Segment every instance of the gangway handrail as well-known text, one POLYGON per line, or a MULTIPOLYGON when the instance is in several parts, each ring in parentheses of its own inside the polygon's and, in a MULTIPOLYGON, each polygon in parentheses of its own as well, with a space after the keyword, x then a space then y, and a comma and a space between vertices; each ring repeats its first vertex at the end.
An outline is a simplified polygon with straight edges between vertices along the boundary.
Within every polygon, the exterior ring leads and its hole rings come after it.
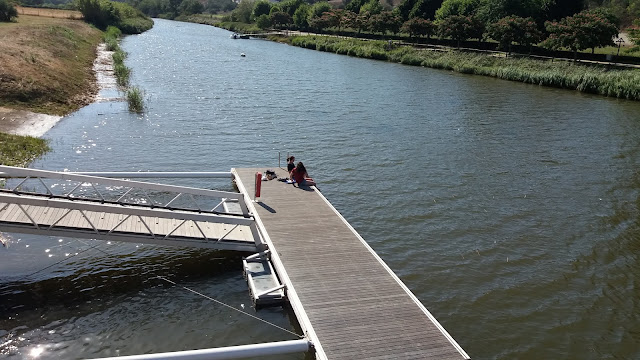
POLYGON ((226 172, 160 172, 142 171, 140 172, 69 172, 72 174, 95 176, 110 178, 129 178, 127 179, 136 178, 232 178, 232 174, 230 171, 226 172))
MULTIPOLYGON (((223 198, 238 200, 243 215, 248 216, 250 215, 242 194, 233 192, 205 189, 147 182, 117 179, 105 177, 89 175, 84 175, 79 173, 59 172, 44 170, 29 169, 9 166, 0 165, 0 177, 41 178, 75 181, 86 183, 91 183, 160 191, 172 192, 184 194, 205 196, 223 198)), ((185 172, 181 175, 185 177, 185 172)))
POLYGON ((253 218, 247 218, 230 215, 225 215, 209 213, 201 213, 192 211, 172 210, 161 208, 150 208, 137 206, 133 204, 119 205, 121 204, 99 204, 91 202, 83 201, 83 199, 69 199, 41 198, 34 196, 13 194, 11 193, 0 193, 0 203, 15 204, 76 210, 99 212, 104 212, 112 209, 114 213, 126 215, 139 216, 156 217, 170 219, 180 218, 182 220, 187 220, 207 222, 213 222, 234 225, 254 226, 255 222, 253 218))

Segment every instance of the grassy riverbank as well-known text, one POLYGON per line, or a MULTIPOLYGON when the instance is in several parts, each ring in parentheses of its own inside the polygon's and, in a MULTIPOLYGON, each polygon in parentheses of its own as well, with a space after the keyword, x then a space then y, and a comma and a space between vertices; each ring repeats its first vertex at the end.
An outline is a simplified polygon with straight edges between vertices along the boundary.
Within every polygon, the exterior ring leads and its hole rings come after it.
POLYGON ((43 139, 27 136, 12 135, 0 132, 0 165, 19 166, 23 167, 28 165, 28 163, 50 150, 49 149, 48 142, 43 139))
POLYGON ((118 85, 121 91, 125 92, 129 111, 140 114, 144 112, 144 100, 143 91, 138 87, 130 87, 130 79, 131 69, 127 67, 124 63, 127 54, 119 47, 119 40, 122 33, 117 27, 110 26, 105 30, 104 39, 108 50, 113 52, 112 56, 114 73, 118 85))
MULTIPOLYGON (((96 48, 102 39, 100 31, 82 21, 59 18, 20 15, 14 23, 0 23, 0 91, 0 106, 9 108, 53 115, 63 115, 76 110, 92 101, 97 89, 92 68, 96 53, 96 48)), ((38 138, 0 133, 0 165, 24 166, 49 150, 47 142, 38 138)))
POLYGON ((230 31, 242 33, 260 33, 265 31, 261 29, 255 24, 249 24, 241 22, 223 21, 226 16, 209 14, 195 14, 191 15, 181 15, 173 20, 179 21, 195 23, 209 25, 225 29, 230 31))
POLYGON ((305 48, 365 58, 390 61, 404 64, 450 70, 462 73, 489 76, 508 80, 553 87, 577 90, 583 92, 635 100, 640 100, 640 70, 612 68, 602 65, 596 65, 559 61, 544 61, 525 58, 508 58, 456 51, 431 51, 404 46, 387 49, 387 41, 370 41, 322 36, 296 36, 291 38, 277 37, 270 39, 305 48))
POLYGON ((101 41, 101 32, 83 21, 22 15, 13 23, 1 23, 0 28, 0 74, 0 105, 14 108, 55 115, 62 115, 78 109, 90 102, 97 90, 92 67, 96 52, 96 47, 101 41))

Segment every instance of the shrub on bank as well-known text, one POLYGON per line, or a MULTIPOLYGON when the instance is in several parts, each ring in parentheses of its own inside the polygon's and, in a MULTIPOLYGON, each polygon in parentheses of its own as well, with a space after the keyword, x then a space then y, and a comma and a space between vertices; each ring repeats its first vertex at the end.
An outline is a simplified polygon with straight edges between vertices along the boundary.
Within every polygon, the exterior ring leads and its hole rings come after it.
POLYGON ((421 50, 410 47, 387 48, 387 41, 369 41, 321 36, 298 36, 290 38, 291 45, 352 56, 390 61, 404 64, 450 70, 462 73, 488 76, 532 84, 577 90, 583 92, 635 100, 640 100, 640 71, 633 69, 622 69, 612 68, 602 65, 592 65, 568 62, 535 60, 528 58, 502 58, 473 53, 450 51, 421 50))
POLYGON ((116 2, 108 0, 76 0, 76 5, 78 9, 83 15, 85 21, 90 23, 101 29, 106 29, 110 26, 117 26, 126 34, 135 34, 143 32, 149 29, 153 26, 153 21, 138 10, 127 4, 122 2, 116 2))
POLYGON ((144 92, 140 88, 136 87, 131 87, 133 88, 128 89, 126 95, 128 106, 129 111, 141 114, 144 110, 144 92))
POLYGON ((18 14, 16 9, 10 2, 9 4, 7 0, 0 0, 0 21, 3 22, 9 22, 14 21, 12 20, 18 16, 18 14))
POLYGON ((114 52, 112 55, 112 58, 114 62, 114 64, 123 64, 124 60, 127 54, 118 47, 114 52))
POLYGON ((106 40, 111 38, 114 39, 118 39, 122 34, 122 32, 118 27, 114 26, 108 26, 104 33, 103 38, 106 40))
POLYGON ((128 34, 138 34, 147 31, 153 27, 153 21, 149 18, 134 17, 136 18, 128 18, 124 19, 118 23, 118 27, 122 30, 123 33, 128 34))
POLYGON ((116 77, 117 84, 122 87, 125 87, 129 85, 130 69, 123 64, 121 63, 117 63, 119 64, 114 63, 114 73, 116 77))
POLYGON ((112 38, 107 38, 106 40, 105 38, 106 49, 109 51, 116 51, 119 47, 117 40, 118 39, 112 38))

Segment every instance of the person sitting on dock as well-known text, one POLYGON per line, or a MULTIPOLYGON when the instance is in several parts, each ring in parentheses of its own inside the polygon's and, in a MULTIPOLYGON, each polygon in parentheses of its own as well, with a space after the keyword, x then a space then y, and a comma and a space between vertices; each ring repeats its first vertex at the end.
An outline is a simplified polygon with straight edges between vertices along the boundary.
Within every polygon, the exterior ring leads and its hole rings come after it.
POLYGON ((295 157, 292 155, 287 158, 287 170, 290 175, 291 171, 295 168, 295 157))
POLYGON ((295 181, 294 186, 296 182, 300 186, 315 186, 316 184, 314 180, 308 176, 308 174, 302 162, 298 162, 297 166, 291 171, 290 176, 293 181, 295 181))

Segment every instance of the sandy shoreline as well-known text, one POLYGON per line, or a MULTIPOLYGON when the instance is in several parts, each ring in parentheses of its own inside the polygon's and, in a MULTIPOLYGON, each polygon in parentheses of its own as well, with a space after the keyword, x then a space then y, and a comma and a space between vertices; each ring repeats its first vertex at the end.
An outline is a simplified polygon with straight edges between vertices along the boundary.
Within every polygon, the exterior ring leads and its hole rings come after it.
MULTIPOLYGON (((4 107, 0 107, 0 132, 24 136, 41 137, 61 120, 63 116, 50 115, 22 110, 18 110, 4 107)), ((100 90, 111 88, 116 88, 116 80, 113 71, 113 66, 112 51, 107 51, 104 42, 98 45, 96 52, 96 58, 93 63, 93 69, 95 76, 95 82, 98 88, 98 92, 91 96, 87 96, 88 101, 85 106, 93 102, 106 100, 108 99, 101 99, 99 95, 100 90)))

